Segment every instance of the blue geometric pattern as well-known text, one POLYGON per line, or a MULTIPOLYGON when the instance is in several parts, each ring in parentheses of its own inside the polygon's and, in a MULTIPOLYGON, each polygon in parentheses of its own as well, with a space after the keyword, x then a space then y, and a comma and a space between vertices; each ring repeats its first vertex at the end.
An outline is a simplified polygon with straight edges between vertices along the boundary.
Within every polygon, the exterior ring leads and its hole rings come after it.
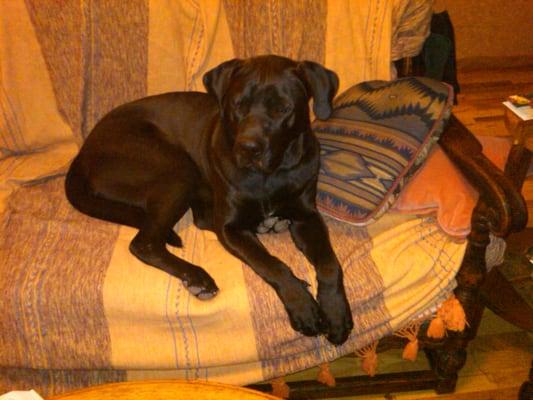
POLYGON ((426 78, 410 77, 389 82, 383 81, 371 81, 358 84, 339 95, 333 102, 334 112, 328 121, 313 121, 313 129, 321 144, 321 165, 318 184, 317 204, 322 211, 338 219, 360 225, 374 221, 390 207, 408 180, 416 171, 444 129, 450 115, 453 97, 452 88, 446 84, 426 78))

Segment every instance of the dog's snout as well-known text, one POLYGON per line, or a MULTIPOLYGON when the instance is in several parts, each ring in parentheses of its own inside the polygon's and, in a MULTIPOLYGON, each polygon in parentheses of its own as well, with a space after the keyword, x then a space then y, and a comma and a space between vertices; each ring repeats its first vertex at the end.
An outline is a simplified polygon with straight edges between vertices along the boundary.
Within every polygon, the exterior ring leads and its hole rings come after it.
POLYGON ((264 163, 265 143, 259 138, 255 136, 241 135, 243 136, 238 137, 234 146, 234 151, 236 162, 239 167, 248 167, 253 166, 260 169, 264 168, 264 163))
POLYGON ((244 163, 256 161, 261 158, 266 148, 267 144, 265 140, 265 135, 263 123, 260 119, 254 116, 248 116, 239 124, 238 133, 236 138, 234 150, 239 159, 244 163))
POLYGON ((259 156, 262 152, 262 148, 261 144, 257 140, 250 138, 243 138, 237 141, 237 146, 239 151, 253 157, 259 156))

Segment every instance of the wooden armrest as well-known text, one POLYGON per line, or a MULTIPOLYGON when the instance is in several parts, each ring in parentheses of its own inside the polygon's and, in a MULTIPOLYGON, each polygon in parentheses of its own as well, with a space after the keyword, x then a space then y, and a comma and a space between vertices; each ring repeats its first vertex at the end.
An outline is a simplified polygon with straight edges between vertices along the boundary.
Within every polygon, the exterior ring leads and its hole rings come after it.
POLYGON ((519 148, 513 148, 508 160, 505 173, 498 169, 482 152, 482 146, 472 133, 452 114, 448 127, 441 136, 439 143, 451 160, 457 165, 468 180, 480 192, 480 201, 485 205, 483 213, 489 224, 490 231, 495 235, 501 237, 506 237, 509 233, 523 229, 527 223, 527 207, 519 189, 522 184, 527 168, 530 155, 527 149, 519 148))

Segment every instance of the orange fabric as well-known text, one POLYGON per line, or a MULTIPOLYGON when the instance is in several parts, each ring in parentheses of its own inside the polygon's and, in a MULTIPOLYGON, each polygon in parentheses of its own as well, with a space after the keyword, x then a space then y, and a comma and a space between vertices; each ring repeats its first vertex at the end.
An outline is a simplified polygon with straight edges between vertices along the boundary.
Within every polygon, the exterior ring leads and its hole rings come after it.
MULTIPOLYGON (((473 209, 478 199, 478 193, 467 181, 456 166, 448 158, 440 147, 436 146, 433 152, 429 155, 425 165, 420 169, 416 175, 404 189, 391 211, 414 214, 424 214, 436 212, 439 225, 447 233, 453 236, 464 238, 470 231, 470 220, 473 209)), ((510 142, 507 138, 487 137, 478 137, 483 147, 483 152, 498 168, 503 169, 511 146, 510 142)))

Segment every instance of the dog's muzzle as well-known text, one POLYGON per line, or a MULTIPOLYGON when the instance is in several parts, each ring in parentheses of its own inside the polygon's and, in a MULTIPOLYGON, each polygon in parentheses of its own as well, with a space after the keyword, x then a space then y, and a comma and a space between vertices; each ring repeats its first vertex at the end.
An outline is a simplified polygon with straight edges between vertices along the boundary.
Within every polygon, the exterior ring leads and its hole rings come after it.
POLYGON ((234 144, 233 150, 238 168, 250 168, 265 171, 268 167, 266 158, 266 152, 267 144, 263 138, 255 132, 244 131, 238 134, 234 144))
POLYGON ((245 138, 240 138, 236 141, 235 146, 235 151, 242 156, 251 160, 256 159, 261 157, 264 151, 263 147, 259 140, 256 140, 252 138, 248 138, 244 137, 245 138))
POLYGON ((234 148, 234 152, 237 165, 240 168, 251 168, 261 170, 265 169, 266 165, 265 166, 264 153, 263 146, 259 142, 252 140, 243 140, 236 142, 234 148))

